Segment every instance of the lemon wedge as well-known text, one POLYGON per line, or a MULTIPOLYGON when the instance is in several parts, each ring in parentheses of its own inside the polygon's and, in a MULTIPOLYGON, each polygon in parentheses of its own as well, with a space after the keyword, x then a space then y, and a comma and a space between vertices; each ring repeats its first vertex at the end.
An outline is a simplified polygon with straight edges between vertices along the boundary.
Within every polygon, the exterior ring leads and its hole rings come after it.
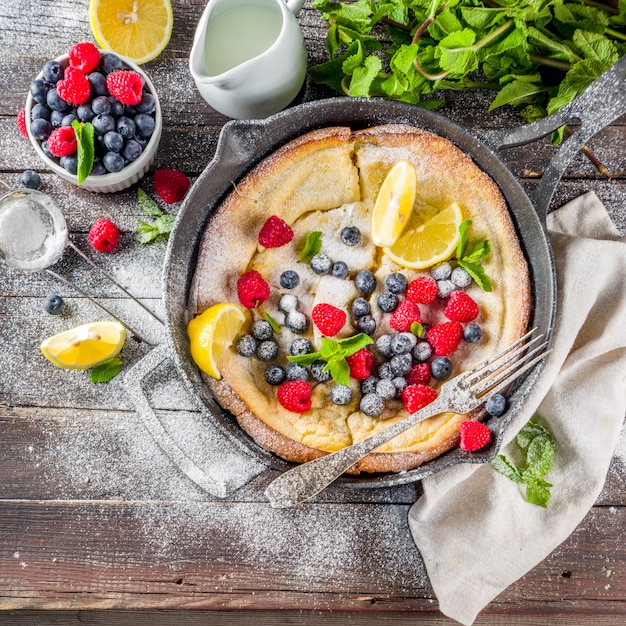
POLYGON ((41 343, 40 348, 44 356, 58 367, 66 369, 89 369, 116 356, 123 347, 126 336, 125 329, 120 323, 112 321, 100 321, 79 326, 48 338, 41 343))
POLYGON ((372 215, 371 234, 373 243, 378 246, 385 247, 393 245, 406 227, 413 209, 417 191, 417 176, 415 168, 412 164, 406 161, 399 161, 393 166, 384 179, 376 199, 372 215))
POLYGON ((173 26, 173 12, 170 0, 90 0, 89 11, 89 23, 94 36, 101 48, 128 58, 138 64, 142 64, 155 58, 163 51, 169 42, 173 26))
POLYGON ((413 213, 408 220, 408 224, 396 242, 383 250, 384 254, 403 267, 414 269, 425 269, 451 257, 454 252, 460 237, 459 228, 463 218, 461 208, 456 202, 438 212, 421 224, 419 215, 413 213))
POLYGON ((201 314, 188 322, 187 331, 190 341, 191 354, 194 361, 202 371, 214 378, 220 379, 219 364, 224 353, 233 343, 241 328, 248 319, 248 311, 239 305, 231 303, 221 303, 212 306, 201 314))

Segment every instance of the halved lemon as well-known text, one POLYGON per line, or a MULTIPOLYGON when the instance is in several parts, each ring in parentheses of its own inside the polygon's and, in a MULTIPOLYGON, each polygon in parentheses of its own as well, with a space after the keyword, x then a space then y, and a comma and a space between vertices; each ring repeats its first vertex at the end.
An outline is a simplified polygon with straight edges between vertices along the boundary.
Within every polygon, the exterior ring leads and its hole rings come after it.
POLYGON ((164 50, 170 40, 173 24, 173 13, 170 0, 90 0, 89 11, 89 21, 92 32, 100 47, 128 58, 138 64, 142 64, 155 58, 164 50))
POLYGON ((116 356, 124 345, 126 334, 124 327, 120 323, 113 321, 101 321, 82 325, 47 338, 41 343, 40 348, 45 357, 57 366, 66 369, 89 369, 116 356))
POLYGON ((393 166, 384 179, 376 199, 372 215, 371 233, 373 244, 382 247, 388 247, 395 243, 407 225, 413 209, 417 191, 417 176, 415 168, 412 164, 406 161, 399 161, 393 166))
POLYGON ((412 214, 405 229, 397 241, 389 247, 384 248, 383 253, 403 267, 414 269, 425 269, 451 257, 455 250, 460 236, 459 228, 463 218, 461 209, 457 203, 453 203, 445 209, 441 210, 424 222, 420 222, 420 215, 412 214))
POLYGON ((222 357, 226 350, 232 345, 242 326, 248 319, 248 311, 239 305, 231 303, 221 303, 212 306, 201 314, 188 322, 187 331, 190 340, 191 356, 200 369, 216 379, 220 379, 219 365, 222 357))

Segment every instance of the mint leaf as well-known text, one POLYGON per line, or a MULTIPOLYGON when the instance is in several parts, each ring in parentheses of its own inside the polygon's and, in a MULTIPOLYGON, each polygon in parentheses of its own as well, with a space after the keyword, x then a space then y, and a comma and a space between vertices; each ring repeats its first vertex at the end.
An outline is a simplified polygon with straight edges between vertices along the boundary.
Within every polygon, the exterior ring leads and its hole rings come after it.
POLYGON ((80 186, 90 174, 93 166, 94 156, 94 130, 93 125, 89 122, 81 122, 77 120, 72 120, 72 128, 74 129, 77 142, 77 184, 80 186))
POLYGON ((333 359, 327 363, 327 364, 323 369, 329 371, 334 381, 338 384, 348 386, 350 377, 350 369, 348 363, 343 359, 333 359))
POLYGON ((135 231, 135 236, 138 241, 143 244, 147 244, 155 240, 160 235, 159 230, 157 227, 142 220, 138 220, 138 225, 135 231))
POLYGON ((90 379, 93 384, 102 383, 106 383, 108 382, 118 375, 121 370, 122 364, 122 360, 118 357, 114 357, 102 363, 101 363, 90 370, 90 379))
POLYGON ((462 259, 458 261, 458 265, 464 268, 478 285, 486 292, 492 292, 492 285, 490 280, 479 263, 462 259))
POLYGON ((548 505, 551 495, 550 489, 552 485, 543 481, 537 480, 528 484, 526 490, 526 500, 530 503, 546 508, 548 505))
POLYGON ((176 216, 171 214, 164 214, 155 219, 155 225, 160 235, 169 235, 172 229, 175 222, 176 216))
POLYGON ((321 357, 321 352, 314 352, 310 353, 301 355, 287 356, 287 360, 290 362, 296 363, 305 367, 310 365, 321 357))
POLYGON ((352 79, 349 88, 349 95, 356 97, 367 97, 370 92, 370 88, 374 80, 382 68, 382 61, 376 56, 368 56, 365 60, 362 66, 356 68, 352 74, 352 79))
POLYGON ((299 256, 299 260, 304 263, 309 263, 313 257, 321 250, 321 238, 322 234, 321 231, 312 231, 307 237, 303 248, 299 256))
POLYGON ((484 240, 479 242, 473 246, 469 253, 463 256, 463 261, 477 261, 484 258, 489 254, 490 250, 490 244, 488 240, 484 240))
POLYGON ((499 472, 508 478, 519 483, 525 482, 520 471, 503 455, 497 455, 492 461, 492 466, 499 472))
POLYGON ((359 333, 359 334, 336 341, 340 348, 343 357, 351 356, 362 348, 375 342, 370 336, 364 333, 359 333))
POLYGON ((281 329, 277 322, 274 319, 268 312, 264 313, 265 318, 268 322, 272 328, 273 331, 277 334, 281 334, 281 329))
POLYGON ((413 322, 410 327, 410 332, 414 334, 415 336, 420 337, 424 334, 424 329, 423 325, 418 322, 413 322))
POLYGON ((157 203, 144 191, 140 187, 137 190, 137 197, 140 207, 145 213, 151 217, 159 217, 164 214, 157 203))
POLYGON ((135 231, 135 237, 141 244, 147 244, 155 241, 159 239, 167 239, 171 232, 176 219, 175 215, 164 213, 156 202, 139 187, 137 193, 138 202, 142 211, 151 217, 155 218, 153 224, 142 220, 138 220, 138 225, 135 231))

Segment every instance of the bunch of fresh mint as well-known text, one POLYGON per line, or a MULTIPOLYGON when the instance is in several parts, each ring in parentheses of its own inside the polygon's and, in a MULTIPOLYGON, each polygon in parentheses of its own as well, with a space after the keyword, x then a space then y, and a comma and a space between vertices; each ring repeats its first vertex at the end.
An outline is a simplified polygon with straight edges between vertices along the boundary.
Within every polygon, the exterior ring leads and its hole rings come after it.
POLYGON ((140 188, 137 191, 137 196, 140 207, 149 217, 153 218, 153 222, 147 222, 144 220, 138 220, 138 225, 136 231, 136 237, 139 242, 143 244, 147 244, 159 239, 167 239, 171 232, 176 216, 171 214, 165 213, 161 210, 157 203, 140 188))
POLYGON ((496 91, 489 110, 507 104, 515 106, 528 121, 536 120, 563 107, 626 53, 626 0, 619 0, 617 7, 595 0, 505 0, 358 0, 354 2, 338 2, 331 0, 314 0, 313 5, 328 23, 326 45, 330 60, 310 69, 313 80, 351 96, 382 96, 431 108, 439 107, 443 101, 437 98, 444 90, 486 88, 496 91))
POLYGON ((543 507, 547 507, 551 494, 551 485, 544 478, 552 468, 555 448, 554 438, 549 431, 539 424, 531 420, 521 429, 516 438, 516 442, 520 447, 525 459, 525 464, 519 468, 503 455, 498 455, 492 460, 492 465, 496 470, 515 482, 526 484, 526 501, 543 507))

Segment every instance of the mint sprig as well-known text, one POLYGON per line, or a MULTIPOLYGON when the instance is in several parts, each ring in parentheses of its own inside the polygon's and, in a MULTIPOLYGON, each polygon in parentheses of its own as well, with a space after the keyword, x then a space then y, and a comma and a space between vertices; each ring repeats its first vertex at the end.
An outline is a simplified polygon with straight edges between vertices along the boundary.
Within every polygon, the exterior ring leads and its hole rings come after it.
POLYGON ((490 245, 488 240, 482 240, 473 245, 469 251, 467 250, 469 242, 468 230, 472 223, 472 220, 464 220, 459 227, 460 238, 457 245, 456 256, 458 265, 464 268, 479 286, 486 292, 492 292, 492 287, 491 280, 484 271, 479 261, 487 257, 490 252, 490 245))
POLYGON ((122 360, 118 357, 114 357, 102 363, 101 363, 90 370, 90 376, 91 382, 95 384, 100 383, 107 383, 118 375, 121 370, 122 364, 122 360))
POLYGON ((302 250, 299 256, 299 261, 305 263, 309 263, 314 256, 320 251, 322 246, 321 239, 322 233, 319 231, 314 231, 309 233, 306 239, 302 250))
POLYGON ((288 356, 287 360, 306 367, 320 359, 327 362, 322 371, 328 371, 335 382, 342 385, 349 385, 350 369, 346 359, 347 357, 351 356, 367 345, 374 343, 372 338, 364 333, 360 333, 353 336, 338 340, 323 337, 321 342, 320 351, 302 355, 288 356))
POLYGON ((496 470, 508 478, 518 483, 526 484, 526 492, 525 497, 528 502, 546 508, 550 499, 552 483, 547 482, 544 478, 552 468, 555 448, 555 442, 551 433, 541 425, 531 420, 521 429, 516 438, 516 442, 520 447, 525 459, 525 464, 519 468, 510 460, 500 454, 495 457, 491 463, 496 470))
POLYGON ((94 130, 93 125, 89 122, 81 122, 77 120, 72 120, 72 128, 74 129, 77 142, 77 183, 79 187, 90 174, 93 167, 95 153, 94 142, 94 130))
POLYGON ((143 220, 138 220, 138 225, 135 232, 135 236, 140 243, 147 244, 161 238, 167 239, 170 234, 176 218, 175 215, 164 213, 155 201, 143 191, 140 187, 137 191, 137 196, 140 207, 147 216, 154 218, 154 222, 147 222, 143 220))

